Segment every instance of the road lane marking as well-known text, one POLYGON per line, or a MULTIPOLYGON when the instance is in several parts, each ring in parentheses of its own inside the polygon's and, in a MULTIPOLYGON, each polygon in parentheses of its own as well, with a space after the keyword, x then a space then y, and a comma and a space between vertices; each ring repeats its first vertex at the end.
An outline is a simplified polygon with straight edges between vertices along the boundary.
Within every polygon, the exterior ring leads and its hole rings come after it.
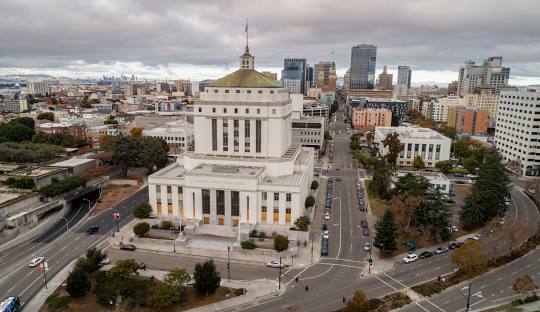
POLYGON ((286 283, 285 282, 284 287, 286 287, 298 277, 308 269, 312 266, 310 265, 308 266, 300 272, 297 275, 293 276, 293 278, 286 283))
POLYGON ((302 278, 301 280, 307 280, 321 277, 322 276, 329 272, 333 267, 333 265, 331 265, 329 269, 324 272, 320 274, 315 276, 302 278))
MULTIPOLYGON (((430 300, 415 292, 419 297, 432 305, 438 309, 443 312, 445 312, 445 310, 444 310, 432 302, 430 300)), ((393 280, 397 282, 402 286, 406 288, 410 288, 410 287, 402 283, 401 281, 394 278, 390 276, 385 273, 386 276, 393 280)))
MULTIPOLYGON (((522 296, 522 294, 516 294, 506 297, 501 298, 494 300, 490 301, 492 302, 496 302, 512 298, 520 296, 522 296)), ((492 296, 494 296, 493 294, 492 296)))
MULTIPOLYGON (((400 291, 400 290, 394 287, 380 278, 376 275, 374 275, 377 280, 378 278, 378 280, 392 289, 397 292, 400 291)), ((422 309, 427 312, 429 312, 429 310, 428 310, 418 303, 419 302, 414 301, 414 303, 422 309)))
MULTIPOLYGON (((486 300, 486 298, 485 298, 483 299, 482 299, 479 301, 470 305, 469 307, 471 307, 480 303, 486 300)), ((465 308, 463 308, 459 310, 456 312, 460 312, 465 310, 465 308)))

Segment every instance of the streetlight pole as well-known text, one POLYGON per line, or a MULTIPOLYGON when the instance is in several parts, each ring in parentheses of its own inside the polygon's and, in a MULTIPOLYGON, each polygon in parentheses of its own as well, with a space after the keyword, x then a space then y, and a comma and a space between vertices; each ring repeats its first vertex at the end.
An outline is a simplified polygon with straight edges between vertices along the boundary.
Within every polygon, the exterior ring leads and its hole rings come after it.
POLYGON ((281 260, 281 256, 279 259, 279 270, 278 285, 278 290, 281 290, 281 266, 282 264, 281 260))
POLYGON ((466 312, 468 312, 470 307, 470 300, 472 284, 469 280, 468 294, 466 304, 466 312))
POLYGON ((313 241, 313 236, 311 239, 311 263, 313 263, 314 248, 313 241))
POLYGON ((66 221, 66 232, 70 231, 69 230, 69 221, 66 219, 68 218, 62 217, 59 218, 62 219, 66 221))
POLYGON ((230 251, 230 246, 228 246, 227 249, 227 265, 228 277, 228 281, 230 285, 230 255, 229 257, 230 251))

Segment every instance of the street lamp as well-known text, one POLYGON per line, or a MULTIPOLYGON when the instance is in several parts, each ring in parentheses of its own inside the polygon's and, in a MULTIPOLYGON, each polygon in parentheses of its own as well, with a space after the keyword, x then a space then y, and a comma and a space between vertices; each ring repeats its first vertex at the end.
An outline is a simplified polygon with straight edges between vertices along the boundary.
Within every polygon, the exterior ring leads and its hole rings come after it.
POLYGON ((174 226, 171 226, 170 230, 173 242, 173 250, 174 254, 176 252, 175 247, 175 243, 176 239, 174 233, 175 235, 174 230, 174 226))

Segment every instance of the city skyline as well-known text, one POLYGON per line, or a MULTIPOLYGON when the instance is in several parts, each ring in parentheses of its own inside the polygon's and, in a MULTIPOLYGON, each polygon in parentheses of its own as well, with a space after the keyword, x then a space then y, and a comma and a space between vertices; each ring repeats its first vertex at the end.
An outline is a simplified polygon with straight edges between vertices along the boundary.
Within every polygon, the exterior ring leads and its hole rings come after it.
POLYGON ((148 78, 186 78, 195 80, 214 79, 234 70, 236 57, 242 53, 243 31, 246 18, 250 19, 250 45, 261 61, 256 69, 280 73, 283 58, 306 58, 309 64, 331 60, 336 62, 337 77, 342 77, 349 66, 352 46, 365 43, 377 45, 377 75, 381 72, 383 63, 388 65, 388 72, 397 76, 397 65, 410 65, 413 72, 412 85, 429 82, 445 84, 457 79, 459 66, 469 59, 480 61, 491 56, 503 56, 505 64, 512 69, 510 84, 523 85, 540 83, 540 63, 536 57, 540 49, 537 43, 540 36, 538 22, 531 7, 539 6, 534 1, 510 7, 501 1, 481 1, 457 7, 449 1, 428 2, 415 1, 402 4, 385 1, 373 3, 351 1, 337 7, 332 17, 322 4, 299 1, 294 3, 262 1, 255 5, 246 1, 234 1, 223 4, 211 2, 161 3, 157 5, 142 0, 138 1, 106 3, 96 1, 90 2, 4 1, 0 6, 0 40, 6 43, 0 49, 0 74, 45 74, 75 78, 97 78, 104 74, 125 74, 148 78), (355 13, 367 10, 373 13, 360 20, 355 13), (480 16, 487 4, 493 14, 480 16), (295 8, 304 12, 301 16, 294 16, 295 8), (376 23, 383 17, 386 23, 376 23), (20 20, 27 21, 21 27, 20 20), (287 10, 275 10, 281 7, 287 10))

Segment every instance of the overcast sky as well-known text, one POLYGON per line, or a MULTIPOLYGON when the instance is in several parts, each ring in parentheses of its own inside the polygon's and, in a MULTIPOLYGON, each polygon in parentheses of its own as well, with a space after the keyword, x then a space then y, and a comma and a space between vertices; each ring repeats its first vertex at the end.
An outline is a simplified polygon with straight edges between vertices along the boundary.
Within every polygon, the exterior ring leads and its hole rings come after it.
POLYGON ((0 74, 46 74, 81 78, 124 73, 149 78, 188 78, 197 80, 217 77, 238 68, 238 58, 245 45, 244 23, 249 19, 250 49, 255 56, 257 69, 280 71, 285 57, 305 57, 310 64, 323 60, 335 60, 341 76, 349 66, 351 47, 356 44, 370 43, 377 45, 377 71, 386 63, 392 72, 399 65, 410 65, 413 69, 413 83, 432 82, 446 83, 457 79, 457 69, 467 58, 480 62, 489 56, 502 55, 504 65, 511 67, 511 83, 521 85, 540 82, 540 0, 405 0, 353 0, 349 1, 305 0, 230 0, 224 1, 134 0, 0 0, 0 74))

